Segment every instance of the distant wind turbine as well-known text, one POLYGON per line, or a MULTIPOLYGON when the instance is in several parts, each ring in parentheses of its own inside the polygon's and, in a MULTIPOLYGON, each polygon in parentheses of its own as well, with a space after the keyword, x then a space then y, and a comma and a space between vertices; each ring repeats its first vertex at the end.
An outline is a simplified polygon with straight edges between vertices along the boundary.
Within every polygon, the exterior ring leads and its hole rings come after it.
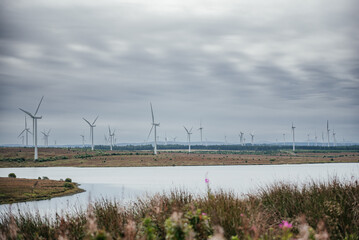
POLYGON ((97 116, 93 122, 92 124, 87 120, 84 118, 82 119, 86 122, 87 122, 90 128, 90 132, 91 144, 91 149, 93 152, 94 148, 94 139, 93 128, 96 127, 95 123, 97 120, 99 116, 97 116))
POLYGON ((184 129, 186 130, 187 134, 189 149, 189 154, 191 150, 191 146, 190 135, 192 134, 191 130, 192 132, 192 127, 189 131, 184 125, 184 129))
POLYGON ((283 135, 283 141, 284 147, 286 145, 285 132, 283 135))
POLYGON ((293 121, 292 123, 292 128, 293 142, 293 151, 295 151, 295 126, 293 125, 293 121))
POLYGON ((152 103, 150 103, 151 110, 152 122, 152 126, 148 135, 147 141, 150 136, 153 129, 154 129, 154 154, 157 155, 157 133, 156 128, 160 126, 160 123, 155 123, 154 113, 153 112, 152 103))
POLYGON ((201 145, 203 145, 202 136, 203 127, 202 126, 202 122, 200 119, 200 126, 198 130, 200 131, 200 133, 201 145))
POLYGON ((309 144, 310 140, 310 134, 307 134, 307 146, 311 145, 309 144))
POLYGON ((336 146, 336 134, 333 128, 333 132, 332 135, 333 133, 333 138, 334 146, 336 146))
POLYGON ((241 131, 239 135, 240 137, 240 144, 243 145, 244 145, 244 137, 243 139, 244 133, 242 132, 241 131))
POLYGON ((25 131, 26 141, 26 145, 24 146, 28 146, 28 133, 33 134, 30 132, 30 128, 27 127, 27 119, 25 114, 25 127, 21 133, 20 133, 18 137, 20 137, 25 131))
POLYGON ((46 134, 46 131, 44 131, 40 132, 44 135, 44 145, 47 146, 48 146, 48 138, 51 131, 51 128, 46 134))
POLYGON ((82 145, 84 149, 85 146, 85 136, 84 135, 80 135, 82 138, 82 145))
POLYGON ((108 127, 109 131, 109 136, 110 148, 111 152, 113 149, 113 145, 115 133, 115 130, 114 130, 111 132, 110 126, 108 127))
POLYGON ((250 133, 251 139, 251 144, 253 147, 254 143, 254 133, 250 133))
POLYGON ((327 128, 328 142, 328 147, 330 147, 329 133, 330 131, 329 126, 329 122, 327 119, 327 128))
POLYGON ((315 142, 317 147, 318 145, 318 140, 316 139, 318 139, 316 131, 315 132, 315 142))
POLYGON ((42 116, 36 116, 36 115, 38 112, 40 106, 44 97, 43 95, 34 114, 33 116, 31 113, 20 108, 19 109, 29 115, 33 120, 33 130, 34 148, 34 160, 36 161, 38 158, 37 139, 37 121, 38 119, 42 119, 42 116))

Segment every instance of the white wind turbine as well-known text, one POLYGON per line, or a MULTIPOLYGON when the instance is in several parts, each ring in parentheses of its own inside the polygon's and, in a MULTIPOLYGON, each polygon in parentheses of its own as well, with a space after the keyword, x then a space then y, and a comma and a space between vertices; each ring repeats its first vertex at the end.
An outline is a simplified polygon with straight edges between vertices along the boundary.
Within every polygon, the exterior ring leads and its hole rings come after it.
POLYGON ((84 135, 80 135, 82 138, 82 145, 84 149, 85 146, 85 136, 84 135))
POLYGON ((38 119, 42 119, 42 116, 36 116, 37 113, 44 97, 43 95, 34 114, 33 116, 31 113, 20 108, 19 109, 29 115, 33 120, 33 131, 34 149, 34 160, 36 161, 38 158, 37 139, 37 121, 38 119))
POLYGON ((318 139, 317 134, 315 129, 315 141, 317 147, 318 145, 318 139))
POLYGON ((293 142, 293 151, 295 151, 295 126, 293 125, 293 121, 292 123, 292 128, 293 142))
POLYGON ((201 145, 203 145, 202 136, 203 127, 202 126, 202 122, 200 119, 200 126, 198 130, 200 131, 200 133, 201 145))
POLYGON ((189 154, 191 150, 191 146, 190 135, 192 134, 191 130, 192 132, 192 127, 188 132, 188 129, 184 126, 185 131, 186 129, 188 140, 189 150, 189 154))
POLYGON ((307 134, 307 146, 311 145, 309 144, 310 140, 310 134, 307 134))
POLYGON ((152 122, 152 126, 149 133, 147 140, 148 142, 148 137, 149 139, 151 133, 154 127, 154 154, 157 155, 157 133, 156 128, 160 126, 160 123, 155 123, 154 115, 152 105, 152 103, 150 103, 151 108, 152 122))
POLYGON ((18 137, 20 137, 25 131, 26 141, 26 145, 24 146, 28 146, 28 133, 32 134, 27 126, 27 119, 25 114, 25 127, 21 133, 20 133, 18 137))
POLYGON ((97 116, 93 122, 92 124, 87 120, 84 118, 82 119, 87 122, 90 127, 90 131, 91 143, 91 149, 93 152, 94 148, 94 139, 93 132, 93 128, 97 126, 95 125, 94 125, 97 120, 99 116, 97 116))
POLYGON ((251 139, 251 144, 253 147, 254 143, 254 133, 250 133, 251 139))
POLYGON ((329 126, 329 122, 327 119, 327 128, 328 142, 328 147, 330 147, 329 133, 330 131, 329 126))
POLYGON ((46 134, 46 131, 44 131, 40 132, 44 135, 44 145, 47 146, 48 146, 48 138, 51 131, 51 128, 46 134))
POLYGON ((284 132, 283 137, 284 142, 283 143, 285 147, 286 144, 285 133, 284 132))
POLYGON ((109 125, 108 129, 109 127, 109 135, 110 149, 112 152, 113 148, 114 138, 115 134, 115 130, 112 131, 112 133, 109 125))
POLYGON ((242 132, 241 131, 239 137, 240 135, 240 144, 244 145, 244 137, 243 139, 244 133, 242 132))
POLYGON ((333 132, 332 135, 333 133, 333 138, 334 146, 336 146, 336 134, 333 128, 333 132))

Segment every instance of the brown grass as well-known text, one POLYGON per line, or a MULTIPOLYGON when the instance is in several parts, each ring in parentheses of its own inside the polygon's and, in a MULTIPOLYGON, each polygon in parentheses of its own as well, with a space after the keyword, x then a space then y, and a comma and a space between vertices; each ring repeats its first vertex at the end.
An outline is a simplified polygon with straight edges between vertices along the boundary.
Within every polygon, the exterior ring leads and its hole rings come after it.
POLYGON ((26 179, 18 178, 5 178, 1 177, 0 180, 0 204, 19 202, 34 200, 39 200, 68 195, 69 195, 85 191, 81 189, 74 183, 67 183, 72 185, 73 187, 64 187, 65 181, 45 180, 26 179))
POLYGON ((190 154, 176 151, 160 151, 158 155, 153 155, 148 151, 139 151, 135 152, 121 151, 93 151, 80 149, 48 148, 39 148, 39 157, 40 161, 35 163, 33 160, 33 148, 0 148, 0 167, 56 167, 60 166, 87 167, 130 167, 153 166, 191 166, 214 165, 260 165, 287 164, 316 163, 322 163, 359 162, 359 152, 353 152, 298 152, 295 154, 289 151, 280 151, 271 153, 257 152, 248 153, 239 151, 232 151, 231 154, 222 154, 217 152, 211 153, 202 153, 199 151, 190 154))

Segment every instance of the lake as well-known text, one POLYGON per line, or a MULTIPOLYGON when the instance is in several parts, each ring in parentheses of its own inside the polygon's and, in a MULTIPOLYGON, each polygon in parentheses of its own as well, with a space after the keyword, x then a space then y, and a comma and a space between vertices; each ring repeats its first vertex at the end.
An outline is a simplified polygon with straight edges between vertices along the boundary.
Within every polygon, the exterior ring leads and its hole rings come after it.
MULTIPOLYGON (((330 163, 328 164, 304 164, 282 165, 258 165, 236 166, 204 166, 148 167, 116 168, 79 168, 67 167, 45 168, 0 168, 0 177, 7 177, 9 173, 14 172, 18 178, 36 178, 45 176, 55 180, 70 178, 75 182, 79 183, 86 192, 74 195, 46 200, 21 203, 10 205, 13 213, 19 209, 24 211, 38 212, 42 215, 51 215, 56 212, 60 213, 69 212, 80 209, 85 209, 90 201, 105 198, 118 201, 129 202, 147 194, 161 193, 177 188, 184 189, 196 194, 205 194, 207 186, 204 179, 209 178, 211 190, 221 189, 230 190, 240 195, 248 193, 253 193, 262 187, 281 181, 288 183, 302 184, 311 181, 325 181, 335 176, 341 180, 359 179, 359 163, 330 163)), ((9 204, 0 205, 0 212, 9 211, 9 204)))

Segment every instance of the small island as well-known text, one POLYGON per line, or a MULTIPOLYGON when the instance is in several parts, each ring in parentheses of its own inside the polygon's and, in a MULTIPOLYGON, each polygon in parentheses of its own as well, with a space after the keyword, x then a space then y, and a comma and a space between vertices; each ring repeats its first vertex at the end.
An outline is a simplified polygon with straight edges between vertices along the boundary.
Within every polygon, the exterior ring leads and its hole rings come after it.
POLYGON ((84 190, 78 187, 78 184, 72 183, 71 179, 66 179, 67 181, 50 180, 45 177, 45 179, 29 179, 9 177, 0 177, 0 204, 5 204, 21 202, 47 199, 69 195, 84 192, 84 190))

